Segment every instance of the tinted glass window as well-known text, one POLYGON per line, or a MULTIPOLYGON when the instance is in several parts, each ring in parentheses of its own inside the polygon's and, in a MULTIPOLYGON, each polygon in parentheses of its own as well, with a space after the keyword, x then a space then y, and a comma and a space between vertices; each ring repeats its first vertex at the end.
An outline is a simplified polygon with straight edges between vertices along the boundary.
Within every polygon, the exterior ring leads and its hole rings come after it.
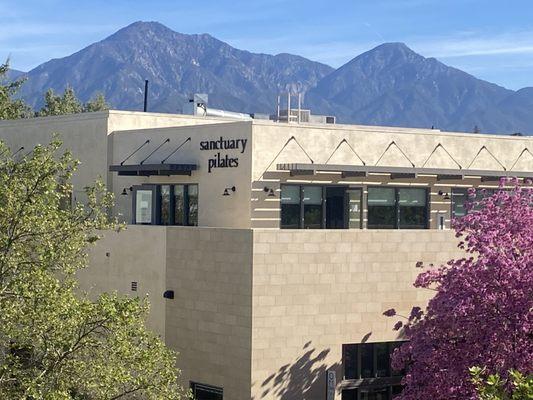
POLYGON ((170 189, 170 185, 162 185, 160 189, 160 193, 161 219, 161 225, 171 225, 171 206, 170 189))
POLYGON ((177 225, 185 225, 185 189, 184 185, 174 185, 174 223, 177 225))
POLYGON ((452 217, 457 218, 461 217, 466 215, 466 210, 465 205, 468 200, 468 193, 467 189, 461 189, 452 189, 452 217))
POLYGON ((302 191, 303 193, 304 219, 304 228, 311 229, 320 229, 322 226, 322 187, 316 186, 305 186, 302 191))
POLYGON ((374 376, 373 369, 373 344, 364 344, 360 345, 361 367, 361 378, 370 378, 374 376))
POLYGON ((376 388, 360 389, 360 400, 387 400, 389 399, 388 392, 389 391, 388 387, 383 387, 385 388, 376 388))
POLYGON ((281 191, 281 228, 296 229, 300 227, 300 186, 282 186, 281 191))
POLYGON ((394 188, 368 188, 368 228, 385 229, 391 229, 396 227, 396 193, 394 188))
POLYGON ((342 393, 341 400, 358 400, 357 397, 357 389, 350 389, 348 390, 343 390, 342 393))
POLYGON ((390 372, 389 368, 390 364, 389 343, 376 343, 374 348, 376 355, 377 369, 375 374, 379 377, 385 377, 390 376, 390 372))
POLYGON ((426 205, 427 201, 427 193, 425 189, 401 188, 398 195, 400 221, 399 219, 400 228, 423 229, 427 227, 427 209, 426 205))
POLYGON ((344 379, 358 379, 357 366, 358 362, 357 361, 357 344, 348 344, 343 346, 343 352, 344 374, 344 379))
POLYGON ((223 390, 224 389, 212 386, 196 383, 191 383, 191 388, 193 395, 194 400, 223 400, 223 390))
POLYGON ((136 223, 141 224, 152 224, 152 190, 146 190, 142 189, 136 191, 136 208, 135 212, 136 218, 136 223))
POLYGON ((198 226, 198 185, 188 185, 188 197, 187 195, 188 201, 188 226, 198 226))

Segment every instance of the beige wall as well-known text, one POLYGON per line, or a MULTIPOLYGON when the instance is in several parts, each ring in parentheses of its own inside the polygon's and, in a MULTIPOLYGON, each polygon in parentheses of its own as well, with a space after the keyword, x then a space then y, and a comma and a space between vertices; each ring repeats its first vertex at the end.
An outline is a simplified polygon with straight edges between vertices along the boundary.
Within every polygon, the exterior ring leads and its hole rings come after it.
POLYGON ((93 182, 96 178, 100 177, 105 181, 107 174, 107 112, 92 113, 52 117, 33 118, 11 121, 0 121, 0 140, 2 140, 15 151, 22 146, 26 147, 22 154, 29 152, 37 144, 47 144, 51 141, 53 134, 59 134, 63 144, 63 151, 70 150, 75 158, 79 159, 81 163, 73 179, 75 197, 83 202, 83 188, 93 182))
POLYGON ((114 164, 118 164, 149 138, 151 142, 145 146, 147 147, 130 158, 125 164, 137 163, 141 161, 169 137, 170 141, 154 154, 146 163, 158 163, 189 137, 192 139, 188 142, 166 162, 198 164, 198 170, 193 172, 191 176, 179 176, 125 177, 114 174, 113 183, 117 195, 115 213, 127 222, 131 222, 132 197, 119 195, 123 188, 144 183, 195 183, 199 184, 199 226, 249 228, 250 226, 251 160, 252 139, 251 141, 251 122, 228 122, 221 124, 199 125, 187 127, 165 128, 115 132, 110 137, 114 151, 112 159, 114 164), (221 155, 239 159, 238 168, 215 168, 208 172, 208 160, 218 154, 216 150, 200 150, 200 141, 209 140, 218 140, 221 136, 225 139, 247 139, 247 144, 244 153, 239 150, 220 150, 221 155), (236 192, 230 192, 231 196, 221 196, 225 188, 236 186, 236 192))
POLYGON ((418 167, 437 168, 458 168, 456 161, 464 168, 505 171, 498 161, 508 170, 533 172, 533 155, 523 149, 533 147, 533 138, 490 135, 451 133, 432 130, 361 126, 329 126, 276 124, 262 121, 253 121, 253 140, 252 203, 251 216, 253 228, 278 228, 280 221, 280 184, 339 184, 360 187, 371 185, 426 187, 430 192, 430 224, 433 229, 437 227, 439 214, 444 216, 446 229, 450 226, 450 201, 438 195, 439 190, 450 194, 452 187, 497 187, 497 182, 482 183, 479 178, 468 178, 458 181, 437 181, 436 176, 420 176, 416 179, 396 179, 392 182, 388 175, 371 175, 366 178, 355 177, 344 178, 339 174, 325 174, 290 176, 289 171, 276 171, 277 163, 311 163, 310 158, 317 164, 363 165, 361 159, 368 165, 411 167, 409 159, 418 167), (271 198, 262 190, 265 186, 274 189, 276 196, 271 198), (384 151, 393 140, 397 144, 384 151), (289 141, 293 135, 296 140, 289 141), (437 147, 439 143, 444 147, 437 147))
POLYGON ((320 231, 290 230, 284 231, 254 230, 253 256, 252 375, 252 399, 319 400, 324 398, 325 370, 336 369, 338 383, 342 378, 342 344, 396 340, 399 336, 392 328, 397 319, 384 317, 381 313, 390 308, 395 308, 404 316, 414 305, 423 305, 433 295, 429 291, 413 288, 412 283, 420 270, 415 268, 416 261, 440 263, 459 255, 453 233, 449 231, 341 230, 320 231))
POLYGON ((172 348, 180 352, 177 365, 183 370, 182 381, 184 386, 188 386, 191 381, 223 387, 225 399, 236 400, 250 400, 251 362, 251 330, 252 296, 251 290, 252 274, 252 230, 201 228, 171 227, 167 229, 167 288, 175 290, 175 299, 167 301, 166 316, 166 343, 172 348))
POLYGON ((419 271, 415 262, 440 263, 461 255, 452 231, 424 230, 289 230, 130 226, 122 233, 109 233, 91 250, 90 267, 80 273, 83 288, 96 292, 117 290, 130 295, 131 280, 139 282, 138 295, 148 294, 153 306, 148 325, 164 335, 167 345, 180 353, 177 366, 183 370, 182 384, 186 386, 192 381, 223 387, 225 399, 268 399, 299 400, 303 394, 307 400, 323 399, 325 371, 331 368, 337 370, 338 382, 342 379, 342 344, 396 340, 399 336, 391 329, 396 319, 383 317, 382 312, 393 307, 405 315, 414 305, 425 305, 432 292, 413 288, 412 284, 419 271), (175 299, 161 298, 164 290, 174 290, 175 299))
POLYGON ((78 273, 81 289, 95 296, 103 292, 117 292, 128 295, 147 296, 151 304, 148 326, 164 338, 168 346, 179 353, 177 365, 182 371, 181 382, 187 388, 191 381, 223 387, 225 398, 235 400, 250 399, 251 365, 252 301, 252 230, 185 227, 142 226, 128 226, 126 230, 119 232, 106 232, 102 239, 90 250, 89 267, 78 273), (174 290, 175 299, 163 299, 163 293, 167 290, 174 290), (138 292, 131 292, 131 281, 138 281, 138 292))
POLYGON ((125 230, 118 232, 107 231, 103 236, 89 252, 89 266, 85 269, 78 272, 81 289, 95 295, 99 293, 116 291, 120 293, 143 298, 147 296, 150 303, 150 312, 147 320, 149 327, 159 334, 164 338, 165 328, 165 301, 163 294, 166 288, 166 231, 164 227, 153 226, 139 226, 131 225, 125 230), (138 282, 138 288, 136 292, 131 291, 131 282, 138 282))

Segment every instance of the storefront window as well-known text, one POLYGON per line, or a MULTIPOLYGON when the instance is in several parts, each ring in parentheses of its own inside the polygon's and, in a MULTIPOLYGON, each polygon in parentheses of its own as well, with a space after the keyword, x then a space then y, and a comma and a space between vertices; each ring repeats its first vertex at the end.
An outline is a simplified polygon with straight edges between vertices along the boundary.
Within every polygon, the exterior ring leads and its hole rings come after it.
POLYGON ((298 229, 300 226, 300 186, 291 186, 287 185, 282 187, 281 196, 281 228, 294 229, 298 229))
POLYGON ((136 219, 136 224, 151 224, 153 220, 152 217, 152 212, 153 190, 137 190, 136 195, 135 213, 136 219))
POLYGON ((322 187, 318 186, 304 186, 302 191, 303 193, 304 221, 304 229, 320 229, 322 226, 322 210, 323 206, 322 195, 322 187))
POLYGON ((399 191, 399 227, 403 229, 409 228, 414 229, 423 229, 427 227, 427 209, 426 205, 427 201, 427 192, 425 189, 409 188, 401 188, 399 191))
POLYGON ((459 188, 453 188, 452 191, 452 217, 459 218, 466 215, 466 209, 465 205, 468 200, 468 193, 467 189, 459 188))
POLYGON ((373 344, 361 344, 360 347, 360 353, 361 363, 360 378, 372 378, 374 375, 373 368, 374 370, 373 349, 373 344))
POLYGON ((332 185, 325 186, 307 185, 281 185, 281 228, 290 229, 332 229, 361 228, 361 196, 362 190, 358 188, 351 188, 346 186, 332 185))
POLYGON ((174 185, 173 190, 174 188, 174 223, 177 225, 185 225, 185 185, 174 185))
POLYGON ((391 400, 400 393, 402 389, 401 382, 401 376, 394 372, 391 367, 391 356, 395 348, 405 342, 394 341, 393 342, 349 344, 343 345, 343 355, 344 377, 342 395, 342 400, 391 400))
POLYGON ((148 185, 134 188, 135 193, 134 198, 134 212, 136 224, 177 225, 183 225, 198 226, 198 185, 148 185))
POLYGON ((392 229, 396 227, 397 218, 396 211, 396 193, 394 188, 375 188, 373 187, 368 189, 368 228, 383 229, 392 229))
POLYGON ((161 225, 171 225, 171 199, 170 192, 171 190, 169 185, 162 185, 160 189, 161 203, 161 225))
POLYGON ((428 227, 428 215, 427 190, 420 188, 390 188, 372 187, 368 189, 368 228, 381 229, 424 229, 428 227))
POLYGON ((192 226, 198 226, 198 185, 187 185, 188 213, 188 218, 187 225, 192 226))

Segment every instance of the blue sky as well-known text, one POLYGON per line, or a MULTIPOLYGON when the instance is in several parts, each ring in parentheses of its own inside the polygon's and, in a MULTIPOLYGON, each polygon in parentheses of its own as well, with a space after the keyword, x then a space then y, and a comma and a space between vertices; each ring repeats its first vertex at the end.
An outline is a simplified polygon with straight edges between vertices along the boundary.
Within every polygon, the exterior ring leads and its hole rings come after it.
POLYGON ((179 1, 151 0, 138 1, 112 0, 71 1, 53 0, 0 0, 0 59, 11 57, 12 67, 26 71, 52 58, 63 57, 107 36, 124 26, 137 20, 158 21, 177 31, 185 33, 208 33, 236 47, 252 51, 275 54, 282 52, 294 53, 337 67, 363 52, 383 42, 405 42, 409 47, 427 57, 431 56, 483 79, 514 89, 533 85, 533 0, 350 0, 308 1, 286 0, 227 0, 179 1))

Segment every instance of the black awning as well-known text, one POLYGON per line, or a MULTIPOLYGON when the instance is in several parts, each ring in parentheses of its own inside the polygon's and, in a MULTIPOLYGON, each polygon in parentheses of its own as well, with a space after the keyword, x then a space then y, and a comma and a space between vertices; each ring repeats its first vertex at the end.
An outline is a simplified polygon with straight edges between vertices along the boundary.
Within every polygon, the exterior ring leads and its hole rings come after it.
POLYGON ((197 165, 193 164, 170 164, 160 163, 158 164, 144 164, 122 165, 113 165, 109 166, 109 171, 118 173, 118 175, 125 176, 143 176, 162 175, 166 176, 175 175, 191 175, 191 173, 197 169, 197 165))
POLYGON ((325 173, 330 172, 342 173, 345 177, 354 176, 366 176, 369 174, 390 174, 393 179, 406 178, 414 178, 420 175, 435 175, 439 180, 454 179, 462 179, 468 176, 477 176, 496 179, 504 177, 533 178, 533 172, 529 171, 488 170, 459 169, 439 168, 378 166, 358 165, 343 165, 325 164, 303 163, 286 163, 282 164, 277 164, 277 170, 285 171, 289 171, 291 176, 306 175, 312 175, 319 172, 325 173))

